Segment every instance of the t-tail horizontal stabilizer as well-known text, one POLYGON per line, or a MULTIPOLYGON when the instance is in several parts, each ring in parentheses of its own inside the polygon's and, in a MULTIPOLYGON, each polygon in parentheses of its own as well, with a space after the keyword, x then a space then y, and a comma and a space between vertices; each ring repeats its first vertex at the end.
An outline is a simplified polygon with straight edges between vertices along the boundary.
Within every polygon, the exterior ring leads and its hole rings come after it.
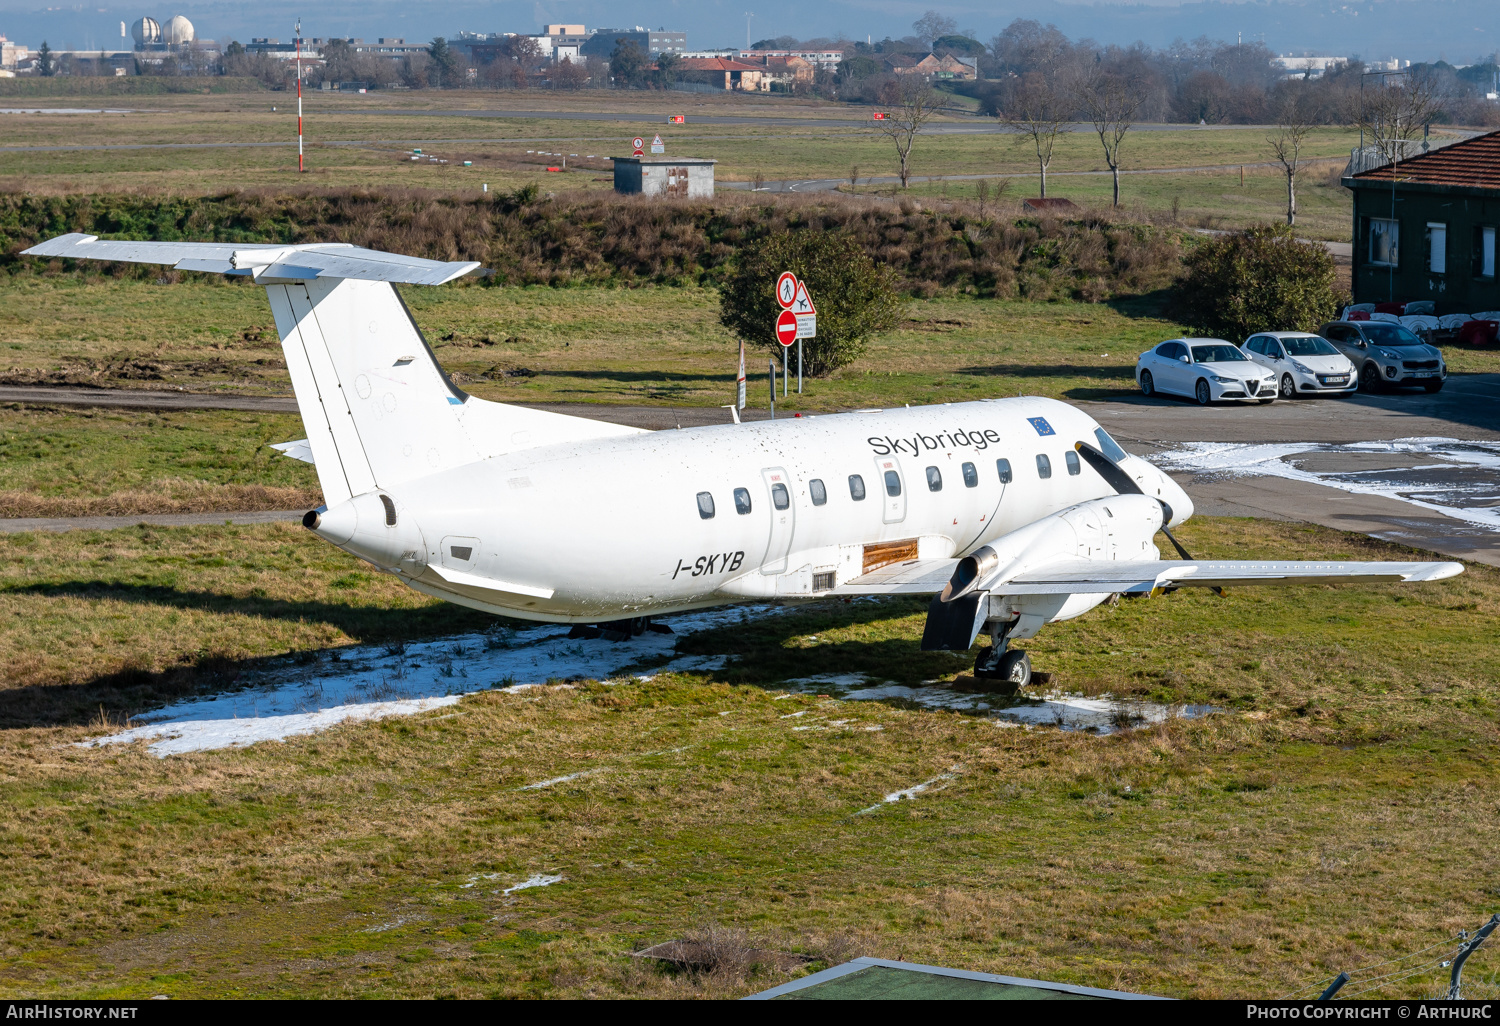
POLYGON ((25 250, 21 255, 169 265, 174 269, 251 276, 256 280, 309 280, 319 278, 337 278, 419 285, 442 285, 479 269, 478 262, 443 262, 366 249, 340 243, 322 243, 295 245, 103 240, 89 234, 73 233, 51 239, 25 250))

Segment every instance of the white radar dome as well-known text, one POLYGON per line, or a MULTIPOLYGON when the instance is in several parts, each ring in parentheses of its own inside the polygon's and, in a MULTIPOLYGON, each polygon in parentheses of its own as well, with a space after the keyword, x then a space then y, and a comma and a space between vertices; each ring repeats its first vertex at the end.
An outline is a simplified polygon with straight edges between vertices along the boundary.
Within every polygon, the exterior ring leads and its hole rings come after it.
POLYGON ((195 32, 192 23, 185 17, 179 15, 171 18, 167 23, 162 31, 162 41, 176 45, 191 43, 195 38, 195 32))
POLYGON ((161 26, 154 18, 144 17, 135 22, 131 30, 135 42, 139 45, 161 42, 161 26))

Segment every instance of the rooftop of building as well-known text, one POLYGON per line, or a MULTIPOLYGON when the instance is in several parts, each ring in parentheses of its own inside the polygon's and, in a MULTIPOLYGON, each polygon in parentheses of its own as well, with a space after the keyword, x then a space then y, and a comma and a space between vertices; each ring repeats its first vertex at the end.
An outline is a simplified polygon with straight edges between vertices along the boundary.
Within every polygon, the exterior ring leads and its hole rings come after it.
POLYGON ((1358 182, 1396 182, 1476 188, 1500 189, 1500 131, 1482 135, 1416 156, 1358 173, 1351 178, 1358 182))

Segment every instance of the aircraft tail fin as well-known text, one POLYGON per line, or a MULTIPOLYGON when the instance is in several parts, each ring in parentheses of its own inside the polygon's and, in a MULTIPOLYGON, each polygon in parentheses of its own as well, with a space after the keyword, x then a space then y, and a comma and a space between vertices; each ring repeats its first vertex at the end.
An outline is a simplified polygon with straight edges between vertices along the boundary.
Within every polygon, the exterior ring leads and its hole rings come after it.
POLYGON ((515 450, 570 441, 638 433, 638 429, 485 401, 464 393, 442 369, 399 295, 389 283, 351 279, 318 278, 311 281, 266 285, 326 502, 332 505, 346 498, 515 450))

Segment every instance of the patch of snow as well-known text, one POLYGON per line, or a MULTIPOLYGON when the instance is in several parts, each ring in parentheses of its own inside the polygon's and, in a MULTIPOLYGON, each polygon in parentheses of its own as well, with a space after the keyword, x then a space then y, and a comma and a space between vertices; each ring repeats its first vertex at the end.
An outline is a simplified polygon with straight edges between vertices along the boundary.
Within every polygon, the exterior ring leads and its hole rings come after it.
POLYGON ((868 679, 866 675, 861 673, 847 673, 843 674, 825 674, 802 678, 787 679, 786 684, 807 685, 830 685, 836 687, 858 687, 864 685, 868 679))
POLYGON ((609 767, 598 767, 562 776, 557 777, 529 784, 516 789, 520 791, 537 790, 547 788, 557 784, 601 773, 608 771, 609 767))
POLYGON ((780 613, 783 608, 761 604, 722 608, 670 617, 675 636, 650 632, 626 642, 568 639, 566 626, 547 625, 515 631, 464 634, 395 646, 361 645, 324 652, 313 665, 297 665, 291 658, 260 674, 247 688, 218 696, 176 703, 133 718, 127 730, 77 743, 83 748, 148 740, 151 753, 160 756, 248 745, 318 732, 341 723, 425 712, 456 703, 461 696, 491 689, 514 692, 571 679, 611 680, 637 664, 664 661, 664 669, 709 669, 724 665, 725 656, 697 656, 672 659, 677 637, 780 613))
POLYGON ((657 676, 664 673, 685 672, 722 669, 728 661, 728 657, 723 655, 696 655, 677 658, 660 667, 634 675, 638 681, 653 681, 657 676))
POLYGON ((883 805, 906 800, 915 800, 918 795, 943 788, 962 771, 962 765, 955 765, 948 771, 928 780, 908 788, 887 794, 880 803, 861 810, 855 815, 863 815, 880 809, 883 805))
POLYGON ((1175 718, 1199 718, 1218 711, 1217 707, 1206 705, 1172 704, 1119 700, 1106 696, 1093 698, 1053 692, 1039 697, 1027 695, 971 694, 932 684, 916 687, 889 684, 845 693, 842 698, 849 700, 903 699, 925 707, 984 714, 988 718, 1014 725, 1039 726, 1043 725, 1107 735, 1123 728, 1144 726, 1175 718))
POLYGON ((791 714, 786 714, 779 717, 783 719, 788 718, 798 718, 807 715, 809 710, 804 710, 791 714))
POLYGON ((1413 437, 1392 440, 1350 443, 1238 443, 1204 442, 1182 443, 1149 458, 1164 470, 1236 476, 1273 476, 1331 487, 1351 493, 1374 495, 1400 501, 1490 530, 1500 532, 1500 509, 1493 504, 1500 498, 1500 442, 1469 441, 1440 437, 1413 437), (1308 470, 1298 464, 1297 457, 1317 454, 1386 455, 1434 459, 1433 463, 1364 470, 1308 470))
POLYGON ((508 895, 518 890, 550 886, 561 881, 565 878, 561 874, 555 875, 537 874, 500 892, 504 895, 508 895))

